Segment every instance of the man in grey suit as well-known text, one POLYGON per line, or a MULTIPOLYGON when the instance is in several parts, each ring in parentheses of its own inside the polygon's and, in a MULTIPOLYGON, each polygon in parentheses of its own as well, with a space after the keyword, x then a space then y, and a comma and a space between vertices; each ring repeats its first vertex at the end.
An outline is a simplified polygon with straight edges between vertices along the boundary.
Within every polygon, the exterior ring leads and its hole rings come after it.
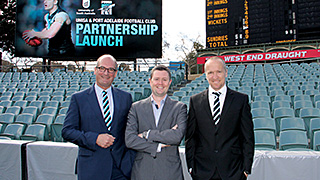
POLYGON ((167 96, 168 89, 172 81, 170 71, 166 66, 160 65, 154 68, 151 72, 151 76, 149 80, 152 91, 151 96, 143 100, 134 103, 129 111, 127 125, 125 135, 125 142, 127 147, 136 150, 137 152, 133 167, 131 176, 132 180, 170 180, 168 179, 179 180, 183 179, 183 175, 178 147, 185 134, 187 115, 187 109, 186 105, 178 101, 172 100, 167 96))

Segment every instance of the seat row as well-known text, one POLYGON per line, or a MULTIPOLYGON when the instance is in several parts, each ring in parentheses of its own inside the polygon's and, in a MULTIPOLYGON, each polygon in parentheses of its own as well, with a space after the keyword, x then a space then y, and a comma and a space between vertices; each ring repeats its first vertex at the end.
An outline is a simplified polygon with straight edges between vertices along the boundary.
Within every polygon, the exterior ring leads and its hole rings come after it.
POLYGON ((314 134, 314 137, 310 144, 312 147, 309 146, 307 135, 305 131, 295 130, 293 130, 281 131, 279 137, 279 147, 277 147, 277 143, 275 134, 271 131, 265 130, 256 130, 254 131, 255 141, 255 149, 260 150, 275 150, 280 149, 278 150, 297 151, 309 151, 313 150, 320 151, 320 131, 316 131, 314 134))
MULTIPOLYGON (((63 142, 63 138, 61 136, 61 131, 65 117, 64 113, 55 117, 49 114, 40 114, 35 121, 32 120, 33 116, 30 114, 26 113, 18 115, 16 120, 12 123, 4 124, 6 123, 0 123, 0 137, 8 139, 17 140, 21 139, 22 140, 48 141, 50 140, 54 141, 63 142)), ((0 114, 0 121, 4 115, 7 118, 9 118, 9 114, 0 114)))

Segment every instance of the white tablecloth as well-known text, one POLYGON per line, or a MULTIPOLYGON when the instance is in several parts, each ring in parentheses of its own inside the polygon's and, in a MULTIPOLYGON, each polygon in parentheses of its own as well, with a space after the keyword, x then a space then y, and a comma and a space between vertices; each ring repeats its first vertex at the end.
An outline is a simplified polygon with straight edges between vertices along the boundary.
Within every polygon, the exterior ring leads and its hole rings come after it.
POLYGON ((28 176, 28 180, 42 180, 46 179, 55 180, 75 180, 78 178, 75 174, 75 165, 77 157, 78 151, 78 146, 71 143, 44 142, 35 142, 27 145, 27 154, 28 176))
POLYGON ((252 170, 252 174, 249 176, 248 180, 320 180, 320 151, 256 151, 255 153, 253 166, 252 170))
MULTIPOLYGON (((249 176, 249 180, 320 180, 320 152, 310 151, 255 151, 254 161, 251 175, 249 176)), ((27 145, 27 156, 28 176, 29 180, 41 180, 45 179, 60 180, 76 180, 77 178, 75 174, 75 164, 79 147, 71 143, 43 142, 32 142, 27 145)), ((27 141, 16 141, 0 140, 0 180, 21 180, 21 145, 27 141)), ((187 170, 184 150, 184 148, 179 148, 180 152, 185 180, 192 180, 187 170)))
POLYGON ((21 145, 29 141, 20 141, 4 140, 0 140, 0 180, 21 180, 21 145))

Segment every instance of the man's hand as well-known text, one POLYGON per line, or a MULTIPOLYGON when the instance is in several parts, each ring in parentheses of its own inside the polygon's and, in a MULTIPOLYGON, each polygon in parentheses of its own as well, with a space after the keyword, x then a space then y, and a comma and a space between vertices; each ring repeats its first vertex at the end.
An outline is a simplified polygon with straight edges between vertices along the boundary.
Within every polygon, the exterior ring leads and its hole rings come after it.
POLYGON ((177 123, 175 126, 170 129, 176 130, 178 127, 177 123))
POLYGON ((172 145, 161 144, 161 148, 170 147, 172 145))
POLYGON ((247 178, 248 176, 248 175, 245 171, 244 173, 247 178))
POLYGON ((107 148, 111 146, 111 144, 112 146, 115 139, 116 138, 111 135, 106 133, 104 134, 99 134, 97 139, 96 142, 97 145, 103 148, 107 148))

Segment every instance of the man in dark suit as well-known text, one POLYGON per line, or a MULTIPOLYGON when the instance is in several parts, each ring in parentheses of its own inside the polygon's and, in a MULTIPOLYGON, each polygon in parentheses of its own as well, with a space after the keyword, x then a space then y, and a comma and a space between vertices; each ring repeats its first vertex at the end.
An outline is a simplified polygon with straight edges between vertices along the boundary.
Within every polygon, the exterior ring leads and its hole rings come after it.
POLYGON ((248 95, 237 92, 228 88, 225 83, 225 79, 227 76, 227 69, 224 60, 218 57, 212 57, 205 64, 205 69, 206 77, 209 83, 209 89, 195 95, 190 98, 190 105, 186 137, 186 157, 189 170, 194 180, 245 180, 250 173, 253 161, 254 149, 254 138, 252 118, 250 107, 248 101, 248 95))
POLYGON ((96 76, 96 83, 91 87, 85 90, 72 95, 69 108, 67 112, 62 132, 62 137, 66 140, 76 144, 79 146, 77 169, 79 180, 123 180, 130 179, 131 170, 135 154, 134 150, 128 150, 125 145, 124 139, 127 116, 132 103, 132 99, 130 94, 119 89, 110 86, 117 74, 117 63, 114 57, 110 55, 102 55, 97 61, 97 65, 94 72, 96 76))

